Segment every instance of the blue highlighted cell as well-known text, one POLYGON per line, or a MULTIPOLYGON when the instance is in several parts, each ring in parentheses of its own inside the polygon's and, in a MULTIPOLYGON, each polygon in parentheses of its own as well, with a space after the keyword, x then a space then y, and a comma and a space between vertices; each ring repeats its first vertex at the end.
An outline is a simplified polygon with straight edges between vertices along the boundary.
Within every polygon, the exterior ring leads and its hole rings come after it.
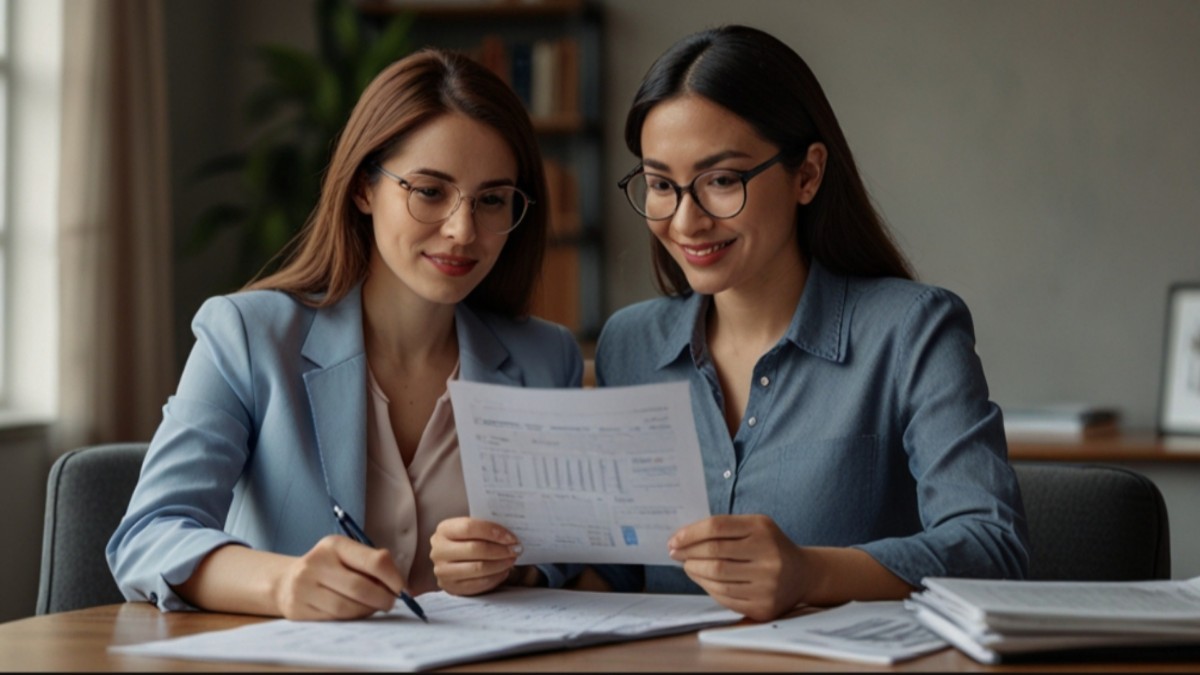
POLYGON ((638 539, 636 529, 632 526, 621 526, 623 537, 625 544, 629 546, 634 546, 638 545, 638 539))

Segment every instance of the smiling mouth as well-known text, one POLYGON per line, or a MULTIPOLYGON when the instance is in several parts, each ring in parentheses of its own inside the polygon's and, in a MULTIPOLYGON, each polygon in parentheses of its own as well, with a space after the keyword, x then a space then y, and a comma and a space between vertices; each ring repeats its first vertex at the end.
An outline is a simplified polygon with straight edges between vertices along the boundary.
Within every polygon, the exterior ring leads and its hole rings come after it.
POLYGON ((710 255, 731 245, 735 241, 732 239, 712 244, 702 247, 684 245, 680 245, 685 252, 693 256, 702 257, 710 255))
POLYGON ((426 256, 438 264, 459 267, 469 267, 474 265, 476 261, 468 258, 453 256, 442 256, 429 254, 426 256))
POLYGON ((460 277, 469 274, 475 267, 479 261, 474 259, 458 256, 448 256, 429 254, 424 255, 431 262, 433 266, 443 274, 455 277, 460 277))

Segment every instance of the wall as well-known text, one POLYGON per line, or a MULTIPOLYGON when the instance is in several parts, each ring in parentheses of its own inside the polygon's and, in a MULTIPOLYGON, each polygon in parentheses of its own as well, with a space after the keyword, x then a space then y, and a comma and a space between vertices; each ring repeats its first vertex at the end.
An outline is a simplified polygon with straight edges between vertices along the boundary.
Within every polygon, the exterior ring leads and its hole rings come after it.
MULTIPOLYGON (((769 30, 799 51, 819 77, 844 128, 872 194, 925 281, 958 291, 973 309, 980 351, 996 401, 1006 404, 1077 400, 1120 406, 1130 427, 1153 427, 1159 387, 1167 289, 1173 280, 1200 280, 1200 127, 1195 121, 1200 110, 1200 4, 1184 1, 1032 0, 998 3, 925 0, 891 3, 868 0, 793 2, 742 0, 733 14, 729 3, 692 0, 606 0, 610 44, 606 58, 610 180, 613 184, 636 160, 622 147, 623 119, 642 74, 662 50, 685 33, 734 20, 769 30)), ((608 292, 611 308, 654 295, 644 227, 611 189, 608 292)))
MULTIPOLYGON (((200 212, 210 203, 235 201, 240 187, 235 175, 197 180, 196 171, 204 162, 219 154, 239 151, 249 136, 242 101, 265 74, 253 51, 264 43, 281 43, 312 50, 314 43, 312 0, 255 0, 249 3, 232 0, 206 0, 202 2, 163 2, 167 36, 168 94, 171 117, 173 223, 177 247, 184 248, 192 235, 192 226, 200 212)), ((179 257, 175 279, 175 342, 180 371, 194 341, 190 327, 191 319, 207 296, 234 291, 247 280, 233 277, 226 262, 237 256, 237 234, 229 230, 210 247, 179 257)))
POLYGON ((4 551, 0 555, 0 622, 32 615, 35 610, 39 579, 46 481, 49 465, 49 445, 44 421, 23 418, 9 413, 0 413, 0 513, 6 514, 4 551))

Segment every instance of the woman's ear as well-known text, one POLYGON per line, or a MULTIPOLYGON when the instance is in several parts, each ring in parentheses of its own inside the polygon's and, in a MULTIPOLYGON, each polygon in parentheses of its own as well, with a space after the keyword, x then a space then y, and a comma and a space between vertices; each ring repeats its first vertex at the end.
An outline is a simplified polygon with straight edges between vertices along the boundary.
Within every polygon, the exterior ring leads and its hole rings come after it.
POLYGON ((372 212, 371 200, 372 194, 372 184, 361 174, 355 180, 352 189, 352 198, 359 211, 365 215, 370 215, 372 212))
POLYGON ((809 205, 815 197, 821 185, 824 176, 828 153, 826 147, 823 143, 817 142, 809 146, 806 157, 795 174, 795 189, 796 201, 802 205, 809 205))

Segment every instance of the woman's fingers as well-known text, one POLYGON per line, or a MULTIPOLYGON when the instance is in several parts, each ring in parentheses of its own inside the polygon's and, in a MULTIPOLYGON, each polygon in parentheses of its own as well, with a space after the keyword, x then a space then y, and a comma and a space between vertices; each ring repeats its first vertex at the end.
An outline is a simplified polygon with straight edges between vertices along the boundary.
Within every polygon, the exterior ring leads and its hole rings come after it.
POLYGON ((290 619, 337 619, 360 618, 378 611, 390 610, 400 589, 404 587, 403 578, 386 551, 368 547, 341 536, 330 536, 322 539, 303 556, 295 559, 276 592, 282 615, 290 619))
POLYGON ((701 542, 717 540, 742 540, 763 532, 774 524, 768 516, 756 515, 734 515, 714 516, 697 521, 677 530, 668 541, 668 548, 673 549, 685 549, 701 542))
POLYGON ((513 545, 518 543, 517 537, 501 525, 485 520, 468 517, 458 517, 444 520, 439 523, 434 536, 440 536, 446 539, 455 541, 468 540, 488 541, 501 545, 513 545))
POLYGON ((474 595, 488 591, 504 582, 521 551, 521 547, 516 537, 506 528, 488 521, 466 517, 448 519, 441 522, 431 540, 431 558, 439 585, 446 591, 461 595, 474 595))
POLYGON ((669 541, 671 558, 684 563, 684 572, 719 603, 754 620, 768 620, 796 604, 797 580, 802 573, 797 555, 798 549, 769 517, 761 515, 713 516, 686 526, 675 533, 669 541))

